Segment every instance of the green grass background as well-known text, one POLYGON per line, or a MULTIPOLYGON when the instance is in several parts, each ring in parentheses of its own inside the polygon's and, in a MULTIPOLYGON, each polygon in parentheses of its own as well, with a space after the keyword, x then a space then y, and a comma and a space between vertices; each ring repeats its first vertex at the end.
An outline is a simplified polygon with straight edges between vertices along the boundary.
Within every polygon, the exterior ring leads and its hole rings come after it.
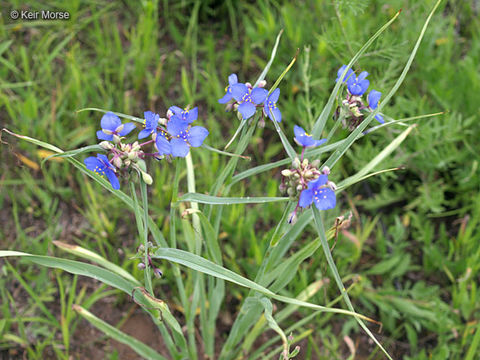
MULTIPOLYGON (((374 44, 353 68, 370 72, 371 87, 386 93, 399 75, 433 1, 255 1, 160 1, 118 2, 98 0, 92 1, 51 1, 28 6, 18 1, 2 1, 0 21, 0 125, 13 131, 52 143, 65 150, 93 144, 101 113, 75 111, 85 107, 97 107, 139 116, 147 109, 164 115, 170 105, 199 105, 199 121, 209 128, 208 144, 222 149, 239 124, 218 102, 230 73, 238 73, 240 81, 254 81, 267 61, 277 33, 284 29, 277 57, 266 79, 271 86, 299 49, 298 61, 281 84, 279 106, 283 113, 282 129, 292 138, 294 123, 310 129, 333 87, 337 68, 346 63, 367 39, 401 8, 400 18, 374 44), (11 21, 10 9, 69 11, 70 21, 11 21)), ((480 217, 479 176, 480 5, 473 1, 444 1, 436 13, 405 82, 384 112, 394 119, 442 111, 446 114, 417 122, 418 126, 397 151, 381 164, 381 168, 405 166, 404 170, 371 178, 341 194, 337 208, 331 212, 330 227, 335 216, 352 211, 355 218, 346 235, 341 233, 333 253, 344 281, 355 286, 349 291, 358 311, 384 323, 380 338, 397 359, 476 359, 480 338, 479 307, 480 237, 478 227, 480 217)), ((25 159, 39 165, 43 155, 33 146, 2 133, 0 190, 0 248, 66 256, 50 243, 58 239, 90 248, 140 277, 132 259, 138 241, 132 216, 119 202, 64 162, 49 161, 39 170, 25 159)), ((0 271, 0 352, 26 351, 32 359, 51 349, 59 359, 82 350, 69 346, 77 324, 68 307, 69 299, 78 303, 86 298, 71 276, 32 266, 26 262, 2 261, 0 271), (24 289, 22 299, 15 298, 15 287, 24 289), (68 320, 52 321, 62 315, 68 320)), ((266 245, 264 239, 282 215, 282 209, 275 204, 231 206, 225 209, 221 227, 221 245, 226 267, 253 279, 266 245)), ((349 335, 359 347, 356 359, 381 358, 351 318, 321 316, 303 328, 311 331, 302 343, 303 358, 347 358, 349 353, 342 336, 349 335)), ((359 170, 404 128, 388 128, 359 140, 335 168, 330 178, 337 182, 359 170)), ((167 235, 173 166, 163 162, 149 165, 154 179, 150 194, 152 215, 167 235)), ((265 129, 257 131, 246 153, 252 157, 252 162, 242 161, 239 170, 286 157, 273 126, 267 122, 265 129)), ((194 151, 198 192, 207 191, 228 159, 202 149, 194 151)), ((320 252, 303 263, 284 294, 296 295, 314 280, 331 276, 320 252)), ((279 171, 272 171, 234 185, 233 196, 278 196, 279 171)), ((332 283, 310 300, 323 305, 339 295, 332 283)), ((168 296, 174 283, 169 274, 154 283, 168 296)), ((230 300, 244 298, 245 290, 229 285, 230 300)), ((307 242, 314 237, 314 228, 308 228, 301 240, 307 242)), ((236 311, 235 305, 226 305, 224 312, 236 311)), ((179 187, 186 193, 185 173, 179 187)), ((344 137, 347 130, 340 130, 335 137, 344 137)), ((296 320, 309 312, 299 311, 296 320)), ((128 300, 118 295, 118 303, 128 300)))

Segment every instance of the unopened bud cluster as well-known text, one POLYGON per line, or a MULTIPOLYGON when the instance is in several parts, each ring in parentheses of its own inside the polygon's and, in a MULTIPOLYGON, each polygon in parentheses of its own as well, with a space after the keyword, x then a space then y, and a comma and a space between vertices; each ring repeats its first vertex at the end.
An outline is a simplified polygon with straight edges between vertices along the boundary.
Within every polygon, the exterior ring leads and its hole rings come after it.
POLYGON ((282 170, 282 182, 279 188, 281 192, 288 194, 292 199, 298 197, 301 191, 306 188, 309 182, 318 178, 321 173, 319 169, 320 161, 315 159, 311 164, 307 158, 302 161, 298 158, 295 158, 292 163, 292 168, 282 170))
MULTIPOLYGON (((155 267, 150 256, 150 252, 154 247, 152 243, 148 241, 148 246, 147 255, 148 265, 153 271, 154 275, 158 278, 159 278, 163 275, 162 271, 158 268, 155 267)), ((143 259, 145 259, 145 247, 142 243, 137 249, 137 255, 143 259)), ((144 262, 140 262, 137 266, 139 270, 145 270, 147 266, 144 262)))

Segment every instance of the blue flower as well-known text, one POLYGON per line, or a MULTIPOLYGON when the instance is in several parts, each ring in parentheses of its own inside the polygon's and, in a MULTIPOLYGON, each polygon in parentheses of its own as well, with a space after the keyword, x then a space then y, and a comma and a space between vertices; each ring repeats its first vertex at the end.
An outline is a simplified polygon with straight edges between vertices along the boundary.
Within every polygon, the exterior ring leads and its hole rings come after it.
POLYGON ((198 107, 196 107, 190 110, 182 109, 180 107, 176 106, 171 106, 169 109, 173 114, 179 117, 183 120, 190 124, 195 121, 198 117, 198 107))
POLYGON ((336 205, 336 201, 335 192, 331 188, 326 185, 328 180, 328 175, 322 174, 315 180, 308 182, 308 188, 303 190, 300 195, 299 202, 299 207, 305 208, 309 206, 314 202, 316 207, 320 210, 325 210, 334 208, 336 205))
POLYGON ((172 153, 172 147, 170 143, 165 137, 162 130, 162 132, 161 133, 157 133, 155 140, 155 146, 157 150, 159 155, 168 155, 172 153))
POLYGON ((103 129, 96 132, 98 139, 112 141, 113 139, 113 135, 124 136, 128 135, 135 127, 133 123, 122 124, 120 118, 112 112, 108 112, 104 114, 101 120, 101 128, 103 129))
POLYGON ((279 122, 281 122, 282 118, 282 115, 279 109, 277 108, 276 103, 279 97, 280 93, 280 89, 277 88, 268 96, 264 104, 264 110, 265 114, 267 114, 270 119, 279 122))
POLYGON ((327 141, 327 139, 314 140, 312 136, 313 135, 308 134, 302 127, 295 125, 294 127, 294 131, 295 137, 294 139, 296 143, 303 147, 307 148, 314 147, 321 145, 327 141))
POLYGON ((232 95, 239 104, 238 110, 242 115, 243 119, 247 119, 254 115, 256 110, 256 106, 264 102, 268 93, 266 89, 260 88, 249 89, 244 83, 238 83, 231 86, 232 90, 232 95))
POLYGON ((150 111, 143 112, 145 117, 144 122, 144 126, 143 124, 144 129, 140 131, 138 135, 138 139, 142 139, 147 137, 151 134, 157 132, 157 128, 159 119, 159 115, 154 113, 150 111))
POLYGON ((171 155, 175 157, 185 157, 189 152, 190 146, 195 147, 201 146, 204 140, 208 136, 209 132, 206 128, 199 126, 190 127, 189 123, 176 115, 173 115, 167 125, 167 131, 173 137, 170 141, 171 149, 171 155))
POLYGON ((109 161, 107 156, 103 154, 97 154, 97 157, 89 157, 84 160, 84 165, 85 163, 87 169, 95 172, 103 176, 105 175, 111 184, 114 190, 118 190, 120 187, 119 181, 115 173, 115 168, 109 161))
POLYGON ((228 78, 229 85, 225 88, 226 93, 222 98, 218 100, 219 103, 224 104, 231 100, 232 100, 233 97, 232 92, 232 85, 234 85, 238 83, 238 79, 236 74, 231 74, 228 78))
POLYGON ((369 85, 369 80, 365 78, 370 74, 368 72, 364 71, 357 77, 353 76, 352 76, 348 78, 347 83, 348 89, 351 94, 356 96, 360 96, 364 94, 366 91, 369 85))
MULTIPOLYGON (((368 102, 369 106, 372 110, 375 110, 378 106, 379 100, 381 96, 381 92, 372 89, 369 93, 367 97, 368 102)), ((383 116, 380 114, 376 114, 375 118, 379 123, 383 124, 384 122, 383 116)))
MULTIPOLYGON (((341 76, 345 70, 347 66, 348 65, 343 65, 337 72, 337 77, 336 82, 338 82, 339 81, 341 76)), ((354 74, 353 70, 351 69, 350 68, 347 72, 347 73, 343 79, 342 83, 348 80, 352 74, 354 74)))

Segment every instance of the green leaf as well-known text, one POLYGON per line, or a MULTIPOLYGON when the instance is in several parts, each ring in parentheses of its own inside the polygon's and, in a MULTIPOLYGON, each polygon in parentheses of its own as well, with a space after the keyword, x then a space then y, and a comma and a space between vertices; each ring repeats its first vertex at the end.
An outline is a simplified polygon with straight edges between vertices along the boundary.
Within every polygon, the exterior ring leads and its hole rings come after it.
POLYGON ((372 320, 360 314, 345 310, 336 308, 330 308, 314 304, 288 297, 276 294, 264 287, 229 270, 206 259, 194 254, 182 250, 169 248, 160 248, 150 257, 162 259, 180 264, 197 271, 225 280, 261 293, 271 298, 287 303, 322 311, 349 315, 370 321, 372 320))
POLYGON ((246 197, 242 198, 236 197, 219 197, 196 193, 187 193, 178 199, 178 201, 185 202, 194 202, 213 205, 221 205, 244 204, 255 204, 260 203, 281 202, 289 201, 289 197, 246 197))
MULTIPOLYGON (((334 276, 337 285, 340 291, 343 296, 348 308, 350 309, 352 313, 356 313, 351 302, 348 294, 343 284, 333 259, 328 242, 326 237, 322 219, 319 211, 314 205, 312 208, 316 226, 328 264, 334 276)), ((364 323, 359 317, 355 317, 357 321, 360 325, 370 337, 384 353, 390 360, 394 360, 391 357, 364 323)))
POLYGON ((97 328, 113 339, 128 346, 138 354, 144 358, 147 359, 168 360, 161 355, 152 348, 133 337, 128 335, 97 317, 87 310, 80 306, 74 303, 73 308, 74 312, 75 311, 84 318, 97 328))
POLYGON ((99 255, 91 251, 77 245, 73 245, 61 242, 62 241, 53 241, 53 244, 63 250, 75 255, 96 263, 113 272, 136 284, 138 287, 142 284, 129 273, 122 268, 99 255))

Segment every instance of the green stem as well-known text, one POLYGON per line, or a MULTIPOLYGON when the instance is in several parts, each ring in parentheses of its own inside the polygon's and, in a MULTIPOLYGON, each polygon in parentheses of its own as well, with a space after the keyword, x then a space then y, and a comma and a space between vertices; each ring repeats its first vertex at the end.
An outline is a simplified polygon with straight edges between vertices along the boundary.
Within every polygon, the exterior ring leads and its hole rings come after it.
POLYGON ((144 212, 143 227, 143 239, 145 250, 145 255, 144 262, 146 266, 144 273, 146 289, 152 296, 154 296, 151 276, 148 255, 149 248, 148 247, 148 218, 149 220, 148 211, 148 202, 147 189, 147 185, 140 177, 140 186, 142 199, 142 203, 144 212))

